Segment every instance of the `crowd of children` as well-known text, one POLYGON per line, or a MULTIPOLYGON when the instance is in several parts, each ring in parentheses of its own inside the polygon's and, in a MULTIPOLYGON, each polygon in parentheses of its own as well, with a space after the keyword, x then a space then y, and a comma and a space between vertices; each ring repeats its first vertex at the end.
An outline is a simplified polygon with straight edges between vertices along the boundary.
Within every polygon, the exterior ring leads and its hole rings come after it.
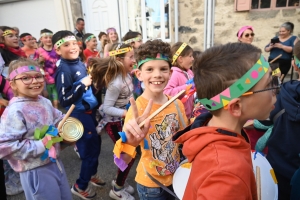
MULTIPOLYGON (((134 200, 134 187, 128 184, 126 179, 135 161, 137 147, 141 149, 136 171, 136 190, 141 200, 167 200, 177 198, 172 187, 173 175, 185 158, 193 165, 183 199, 259 199, 252 165, 250 141, 242 126, 249 120, 255 119, 260 123, 271 127, 266 143, 268 147, 267 158, 274 169, 279 188, 278 199, 300 199, 300 192, 296 189, 300 183, 300 150, 297 143, 300 139, 296 131, 299 126, 299 80, 287 82, 281 86, 278 78, 259 48, 245 42, 230 43, 212 47, 204 52, 196 51, 186 43, 180 42, 171 45, 158 39, 143 42, 142 35, 138 32, 129 31, 122 39, 121 44, 115 28, 108 28, 106 33, 100 32, 98 36, 99 44, 95 35, 91 33, 77 35, 64 29, 55 33, 47 29, 41 29, 38 48, 35 44, 33 36, 29 33, 23 33, 19 36, 15 29, 7 26, 0 26, 0 63, 2 74, 0 78, 1 106, 6 107, 1 117, 0 130, 0 198, 24 191, 26 199, 72 199, 72 193, 82 199, 92 199, 96 197, 95 187, 103 187, 106 183, 100 176, 97 170, 101 148, 101 134, 106 133, 114 143, 114 156, 112 160, 118 169, 115 179, 111 181, 110 198, 118 200, 134 200), (58 137, 60 131, 56 128, 64 115, 58 109, 59 105, 68 110, 73 103, 76 107, 70 115, 82 123, 84 129, 83 136, 76 142, 75 150, 81 160, 81 167, 77 179, 70 188, 60 155, 61 146, 74 145, 65 141, 55 142, 46 137, 45 133, 58 137), (177 99, 170 101, 172 97, 180 93, 177 99)), ((300 62, 300 42, 296 40, 292 65, 299 74, 300 62)), ((238 33, 239 39, 248 30, 248 26, 238 33)), ((82 18, 76 23, 84 23, 82 18)), ((255 32, 251 26, 251 33, 255 32)))

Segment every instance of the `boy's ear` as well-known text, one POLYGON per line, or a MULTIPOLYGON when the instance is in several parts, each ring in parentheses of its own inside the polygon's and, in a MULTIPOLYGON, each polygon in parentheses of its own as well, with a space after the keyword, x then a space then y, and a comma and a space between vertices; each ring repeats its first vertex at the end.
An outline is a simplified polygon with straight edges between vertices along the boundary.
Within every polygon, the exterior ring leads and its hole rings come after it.
POLYGON ((142 75, 141 74, 141 70, 139 69, 138 68, 135 72, 135 74, 139 81, 143 81, 142 75))
POLYGON ((62 52, 61 54, 60 47, 56 48, 55 49, 56 53, 61 56, 62 52))
POLYGON ((226 108, 230 113, 232 115, 235 117, 240 117, 242 112, 242 105, 240 99, 241 98, 235 98, 231 100, 226 107, 226 108))

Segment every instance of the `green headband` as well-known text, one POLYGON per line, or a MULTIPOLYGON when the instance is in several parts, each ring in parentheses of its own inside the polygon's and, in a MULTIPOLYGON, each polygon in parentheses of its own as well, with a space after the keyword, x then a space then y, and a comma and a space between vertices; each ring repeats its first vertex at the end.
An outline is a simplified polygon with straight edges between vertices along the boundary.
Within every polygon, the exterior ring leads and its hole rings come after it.
POLYGON ((300 61, 295 55, 294 57, 295 64, 299 69, 300 67, 300 61))
POLYGON ((85 41, 85 43, 89 41, 90 40, 95 37, 95 35, 91 35, 88 37, 87 38, 85 41))
POLYGON ((215 96, 210 99, 204 98, 205 99, 200 99, 201 104, 203 104, 206 108, 207 109, 211 111, 217 110, 226 106, 232 99, 240 97, 243 94, 249 90, 254 86, 255 86, 260 79, 265 75, 268 70, 269 66, 269 64, 261 54, 260 58, 253 67, 249 70, 238 80, 229 87, 223 91, 219 94, 215 96))
POLYGON ((138 68, 140 68, 140 66, 149 61, 154 60, 164 60, 168 62, 169 62, 169 60, 168 56, 166 56, 160 53, 157 53, 157 54, 156 58, 147 58, 143 60, 140 60, 138 63, 138 68))

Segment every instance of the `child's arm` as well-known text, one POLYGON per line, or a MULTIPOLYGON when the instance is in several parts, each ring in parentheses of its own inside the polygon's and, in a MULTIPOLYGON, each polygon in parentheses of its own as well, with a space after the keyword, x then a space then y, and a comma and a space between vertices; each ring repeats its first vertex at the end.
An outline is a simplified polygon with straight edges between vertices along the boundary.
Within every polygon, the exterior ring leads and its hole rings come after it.
POLYGON ((10 111, 5 112, 1 118, 0 131, 0 159, 8 159, 15 158, 13 159, 23 160, 29 157, 37 157, 42 154, 45 150, 44 144, 43 144, 42 140, 38 140, 26 138, 23 137, 28 131, 22 113, 17 111, 15 112, 10 110, 10 111))
POLYGON ((125 117, 127 111, 124 109, 119 108, 115 107, 115 104, 119 97, 120 92, 121 88, 114 85, 110 84, 107 89, 106 92, 103 104, 103 112, 108 115, 118 117, 125 117))
POLYGON ((167 86, 164 89, 164 94, 171 95, 169 96, 174 96, 180 92, 180 91, 185 90, 187 86, 186 84, 180 85, 179 86, 179 81, 178 77, 180 77, 179 73, 177 71, 173 71, 173 72, 169 81, 168 82, 167 86))
POLYGON ((85 88, 90 85, 92 81, 91 76, 88 76, 84 78, 79 82, 75 84, 73 82, 72 75, 69 73, 63 72, 59 72, 56 77, 55 84, 56 82, 56 90, 57 88, 60 104, 64 107, 65 107, 69 106, 74 103, 84 95, 82 94, 86 91, 85 88))

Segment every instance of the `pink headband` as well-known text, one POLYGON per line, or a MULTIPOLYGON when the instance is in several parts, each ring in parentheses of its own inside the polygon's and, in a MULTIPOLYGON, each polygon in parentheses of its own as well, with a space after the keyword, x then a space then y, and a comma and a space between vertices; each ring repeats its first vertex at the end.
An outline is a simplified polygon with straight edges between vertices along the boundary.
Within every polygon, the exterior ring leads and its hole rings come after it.
POLYGON ((26 72, 32 71, 41 72, 39 67, 35 66, 24 66, 20 67, 12 71, 9 75, 9 79, 12 80, 19 74, 26 72))
POLYGON ((107 30, 107 34, 111 32, 116 32, 116 29, 114 28, 108 28, 107 30))
POLYGON ((240 28, 238 32, 238 39, 240 39, 244 31, 248 29, 252 30, 254 33, 254 30, 252 26, 244 26, 240 28))

